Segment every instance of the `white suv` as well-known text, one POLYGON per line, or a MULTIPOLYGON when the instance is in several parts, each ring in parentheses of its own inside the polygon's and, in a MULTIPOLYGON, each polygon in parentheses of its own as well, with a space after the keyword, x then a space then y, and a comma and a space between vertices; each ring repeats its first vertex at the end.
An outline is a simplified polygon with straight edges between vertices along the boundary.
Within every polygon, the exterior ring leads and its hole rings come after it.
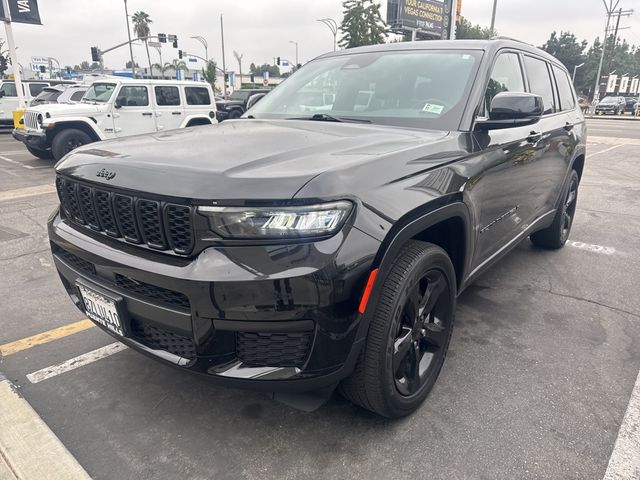
POLYGON ((216 109, 213 92, 209 84, 189 81, 145 80, 114 78, 94 82, 79 103, 74 105, 52 104, 29 108, 25 111, 23 128, 13 130, 13 137, 24 143, 34 156, 59 160, 70 151, 82 145, 102 140, 201 125, 209 125, 216 122, 216 109))

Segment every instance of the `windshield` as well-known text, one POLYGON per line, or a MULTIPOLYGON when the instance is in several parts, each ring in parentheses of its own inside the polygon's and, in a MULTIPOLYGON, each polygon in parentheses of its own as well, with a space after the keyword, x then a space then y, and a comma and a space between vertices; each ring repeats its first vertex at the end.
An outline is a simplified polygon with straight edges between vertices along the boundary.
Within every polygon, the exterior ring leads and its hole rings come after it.
POLYGON ((32 102, 33 106, 40 104, 51 103, 55 103, 62 93, 60 90, 54 89, 44 89, 32 102))
POLYGON ((342 117, 379 124, 446 130, 457 129, 482 53, 478 51, 423 50, 419 51, 368 52, 324 58, 309 63, 252 108, 249 113, 255 118, 299 118, 322 114, 329 115, 338 120, 342 117))
POLYGON ((115 89, 116 85, 111 83, 94 83, 87 91, 82 99, 83 102, 92 102, 105 103, 109 101, 115 89))
POLYGON ((230 97, 231 100, 235 100, 246 101, 249 97, 251 92, 249 91, 242 91, 238 90, 233 92, 233 93, 230 97))

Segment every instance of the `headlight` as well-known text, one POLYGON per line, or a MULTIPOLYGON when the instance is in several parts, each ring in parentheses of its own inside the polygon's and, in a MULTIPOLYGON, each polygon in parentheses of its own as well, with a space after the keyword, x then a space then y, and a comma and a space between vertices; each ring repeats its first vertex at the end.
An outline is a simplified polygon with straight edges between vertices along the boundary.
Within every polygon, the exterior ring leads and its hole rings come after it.
POLYGON ((211 231, 224 238, 247 239, 294 239, 304 237, 313 237, 331 235, 340 229, 352 208, 351 202, 345 201, 334 202, 309 206, 287 207, 225 207, 203 206, 198 207, 198 212, 207 217, 211 231))
POLYGON ((36 118, 37 119, 37 123, 42 127, 43 123, 43 118, 42 114, 38 114, 36 118))

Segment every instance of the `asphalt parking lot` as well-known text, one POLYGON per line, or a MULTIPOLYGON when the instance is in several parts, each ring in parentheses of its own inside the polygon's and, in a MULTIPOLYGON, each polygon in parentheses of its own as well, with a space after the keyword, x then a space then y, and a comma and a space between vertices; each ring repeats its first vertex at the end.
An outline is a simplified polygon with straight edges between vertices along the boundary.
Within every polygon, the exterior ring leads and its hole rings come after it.
POLYGON ((539 251, 526 241, 461 295, 451 349, 439 380, 425 405, 411 417, 396 421, 382 419, 351 405, 336 394, 326 406, 308 414, 274 402, 265 394, 221 388, 201 378, 177 371, 129 350, 112 347, 115 339, 84 322, 85 316, 72 305, 58 279, 48 249, 45 222, 56 203, 52 162, 35 159, 7 134, 0 134, 0 351, 5 345, 0 367, 94 479, 268 479, 418 479, 599 479, 604 477, 625 413, 638 392, 633 389, 640 369, 640 257, 640 175, 637 164, 640 153, 640 122, 611 120, 589 120, 591 136, 575 222, 567 248, 555 252, 539 251), (35 340, 19 340, 54 330, 35 340))

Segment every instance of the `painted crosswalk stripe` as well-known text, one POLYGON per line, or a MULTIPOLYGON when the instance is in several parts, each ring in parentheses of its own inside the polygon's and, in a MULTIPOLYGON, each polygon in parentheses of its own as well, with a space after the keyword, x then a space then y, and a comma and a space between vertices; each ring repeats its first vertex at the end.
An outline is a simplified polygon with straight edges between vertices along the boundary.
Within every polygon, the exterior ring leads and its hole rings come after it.
POLYGON ((90 364, 104 358, 108 357, 128 348, 122 343, 116 342, 55 365, 34 372, 26 376, 30 382, 35 384, 59 375, 90 364))

